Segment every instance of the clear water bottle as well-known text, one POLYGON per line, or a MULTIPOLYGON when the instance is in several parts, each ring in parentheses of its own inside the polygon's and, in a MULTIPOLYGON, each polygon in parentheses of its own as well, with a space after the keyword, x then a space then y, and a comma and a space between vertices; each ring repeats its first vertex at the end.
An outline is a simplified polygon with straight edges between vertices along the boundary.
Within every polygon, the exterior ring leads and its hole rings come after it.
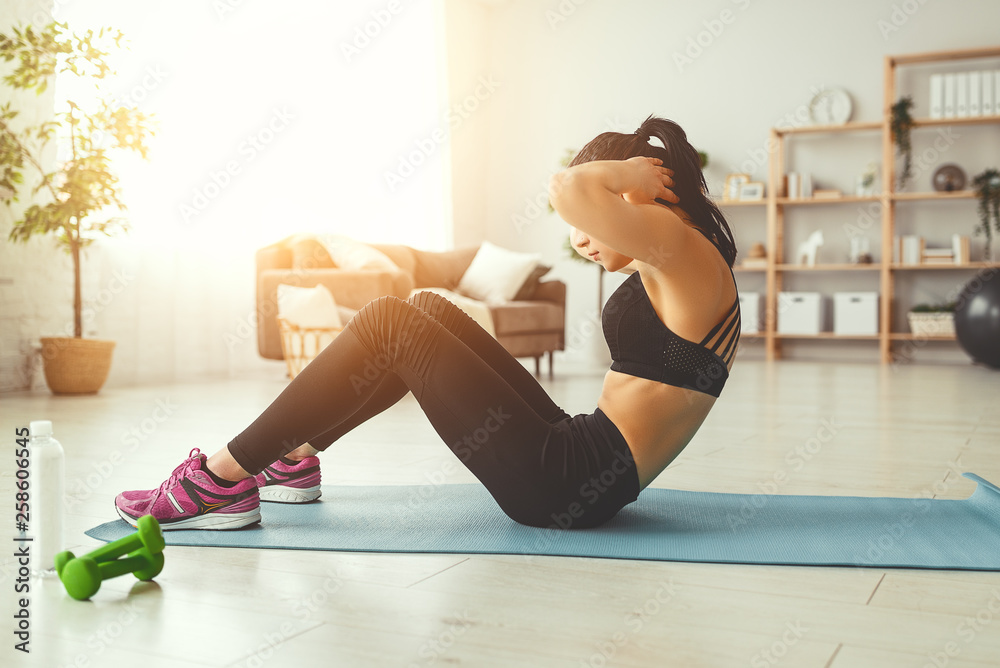
POLYGON ((30 421, 30 521, 31 533, 34 538, 32 549, 32 571, 39 576, 54 573, 54 556, 63 549, 64 471, 65 470, 63 446, 53 436, 52 421, 30 421))

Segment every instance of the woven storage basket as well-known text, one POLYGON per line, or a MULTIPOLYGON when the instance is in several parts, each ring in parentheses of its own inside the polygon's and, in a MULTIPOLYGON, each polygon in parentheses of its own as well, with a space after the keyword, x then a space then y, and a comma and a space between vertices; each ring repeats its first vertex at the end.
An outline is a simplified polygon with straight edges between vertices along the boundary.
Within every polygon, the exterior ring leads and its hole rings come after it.
POLYGON ((44 373, 48 387, 55 394, 93 394, 98 392, 106 380, 110 369, 115 342, 111 341, 81 338, 61 337, 41 337, 44 373))
POLYGON ((927 336, 954 336, 955 332, 954 317, 952 312, 909 312, 907 316, 911 332, 915 334, 927 336))
POLYGON ((313 328, 301 327, 279 317, 278 321, 280 332, 283 355, 287 365, 290 378, 294 378, 341 332, 343 328, 313 328))

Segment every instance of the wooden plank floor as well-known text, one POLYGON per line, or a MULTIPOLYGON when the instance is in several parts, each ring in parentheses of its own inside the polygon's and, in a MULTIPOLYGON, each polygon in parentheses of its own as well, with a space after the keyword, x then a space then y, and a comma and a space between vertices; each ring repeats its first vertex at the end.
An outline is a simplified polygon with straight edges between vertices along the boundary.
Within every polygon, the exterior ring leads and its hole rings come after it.
MULTIPOLYGON (((180 547, 170 547, 164 572, 152 583, 139 583, 127 576, 107 582, 91 602, 75 602, 54 578, 33 581, 31 656, 12 650, 15 564, 6 549, 0 570, 4 646, 0 665, 35 666, 394 666, 776 666, 849 668, 1000 666, 1000 573, 700 564, 525 556, 406 555, 180 547)), ((1000 482, 1000 373, 976 366, 884 366, 740 360, 714 413, 685 452, 653 484, 695 490, 761 493, 966 498, 976 485, 959 474, 968 470, 1000 482)), ((0 423, 9 447, 0 487, 5 508, 13 511, 13 429, 33 419, 50 419, 67 452, 68 546, 79 554, 99 545, 82 531, 115 517, 112 501, 119 490, 156 487, 194 446, 211 453, 245 427, 286 384, 278 364, 272 377, 104 390, 95 397, 63 398, 40 392, 0 395, 0 423)), ((441 444, 411 396, 355 431, 323 455, 325 485, 424 484, 455 468, 453 455, 441 444)), ((542 383, 570 414, 593 411, 603 373, 565 369, 542 383)), ((445 477, 448 483, 476 482, 463 468, 445 477)))

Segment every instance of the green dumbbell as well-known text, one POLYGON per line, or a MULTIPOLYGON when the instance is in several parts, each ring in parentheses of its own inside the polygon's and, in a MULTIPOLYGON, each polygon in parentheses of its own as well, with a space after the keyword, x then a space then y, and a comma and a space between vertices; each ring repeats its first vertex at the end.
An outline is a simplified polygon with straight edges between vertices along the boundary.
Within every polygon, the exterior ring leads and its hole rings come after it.
POLYGON ((165 547, 165 543, 159 523, 153 515, 146 515, 138 519, 136 532, 100 547, 85 555, 99 563, 106 562, 136 551, 144 547, 152 554, 161 553, 165 547))
POLYGON ((165 544, 159 524, 151 514, 139 518, 137 532, 107 544, 77 559, 70 550, 59 553, 55 558, 55 567, 68 592, 73 597, 81 600, 90 597, 99 589, 101 581, 133 571, 139 580, 153 579, 163 568, 164 559, 162 554, 165 544), (118 558, 126 554, 130 555, 122 559, 118 558))
POLYGON ((60 577, 69 596, 79 600, 88 599, 98 591, 103 581, 132 572, 139 580, 151 580, 162 571, 164 560, 163 552, 152 554, 145 548, 140 548, 126 557, 110 561, 99 563, 87 556, 73 559, 64 564, 60 577))
MULTIPOLYGON (((150 554, 161 553, 165 546, 162 531, 156 518, 150 514, 139 518, 137 532, 124 537, 100 547, 85 555, 96 562, 101 563, 116 559, 123 555, 131 553, 141 548, 147 549, 150 554)), ((57 573, 61 573, 64 566, 76 556, 71 551, 64 551, 57 554, 55 558, 55 566, 57 573)))

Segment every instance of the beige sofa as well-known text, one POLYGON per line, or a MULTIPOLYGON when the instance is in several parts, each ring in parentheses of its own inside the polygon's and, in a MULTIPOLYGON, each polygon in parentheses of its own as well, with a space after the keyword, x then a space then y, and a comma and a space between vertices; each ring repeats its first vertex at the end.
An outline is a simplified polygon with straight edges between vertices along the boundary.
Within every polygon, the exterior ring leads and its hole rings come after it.
MULTIPOLYGON (((280 282, 307 288, 321 284, 329 289, 338 305, 358 310, 375 298, 391 294, 405 300, 413 289, 434 287, 454 290, 477 252, 475 247, 443 252, 424 251, 401 245, 369 244, 390 258, 398 268, 391 271, 378 270, 354 271, 336 267, 319 242, 296 235, 260 249, 256 252, 258 348, 262 358, 283 360, 277 316, 277 287, 280 282)), ((553 352, 564 349, 566 286, 562 281, 550 280, 526 286, 522 291, 528 297, 490 307, 496 339, 514 357, 534 357, 536 375, 540 374, 540 358, 547 353, 550 377, 553 371, 553 352)))

